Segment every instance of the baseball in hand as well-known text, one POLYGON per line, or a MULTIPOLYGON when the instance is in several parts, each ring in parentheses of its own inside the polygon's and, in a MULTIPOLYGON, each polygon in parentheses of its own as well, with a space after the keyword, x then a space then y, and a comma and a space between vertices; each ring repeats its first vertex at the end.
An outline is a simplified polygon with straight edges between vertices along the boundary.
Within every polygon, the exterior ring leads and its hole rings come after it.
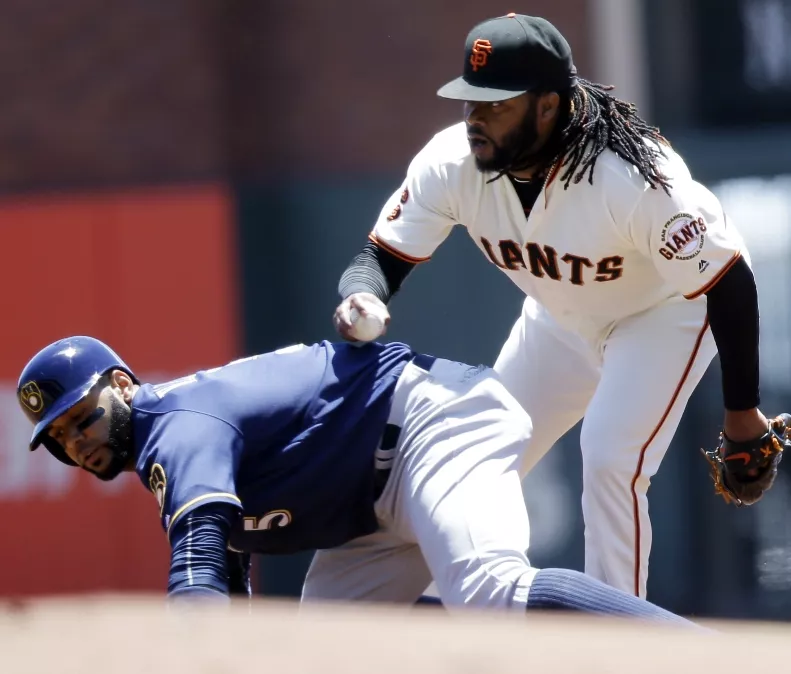
POLYGON ((352 325, 351 334, 355 339, 366 342, 376 340, 383 332, 385 327, 384 318, 376 313, 369 310, 364 316, 353 306, 350 310, 350 318, 352 325))

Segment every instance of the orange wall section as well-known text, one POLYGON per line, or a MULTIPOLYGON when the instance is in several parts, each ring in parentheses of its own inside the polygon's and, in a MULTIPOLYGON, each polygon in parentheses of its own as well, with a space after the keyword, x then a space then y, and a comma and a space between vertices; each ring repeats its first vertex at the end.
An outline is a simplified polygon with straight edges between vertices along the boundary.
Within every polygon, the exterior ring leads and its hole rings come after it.
POLYGON ((15 388, 20 369, 36 351, 57 338, 85 333, 108 342, 138 375, 160 381, 195 369, 220 364, 239 356, 241 344, 232 197, 225 185, 211 184, 116 190, 90 194, 48 194, 0 199, 0 468, 0 595, 139 590, 164 591, 167 579, 168 545, 159 523, 155 499, 132 473, 108 484, 54 461, 43 449, 31 454, 26 447, 31 427, 16 403, 15 388))

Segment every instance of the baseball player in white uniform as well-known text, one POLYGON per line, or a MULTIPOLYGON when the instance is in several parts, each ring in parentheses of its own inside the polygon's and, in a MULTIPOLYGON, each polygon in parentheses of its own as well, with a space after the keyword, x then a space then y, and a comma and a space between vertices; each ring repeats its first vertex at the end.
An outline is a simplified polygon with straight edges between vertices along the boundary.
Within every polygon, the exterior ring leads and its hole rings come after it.
POLYGON ((486 259, 509 277, 526 295, 522 310, 493 367, 533 420, 533 432, 522 468, 522 476, 581 418, 586 573, 616 588, 645 597, 651 539, 647 491, 676 430, 689 398, 719 348, 725 409, 723 434, 737 442, 765 435, 769 423, 759 409, 757 293, 744 242, 715 195, 692 178, 686 164, 661 135, 638 116, 634 106, 610 96, 609 88, 578 78, 568 43, 548 21, 535 17, 511 14, 481 22, 467 35, 463 76, 440 88, 439 96, 464 101, 464 120, 434 135, 413 159, 402 184, 386 202, 366 244, 340 278, 341 302, 333 316, 337 331, 347 339, 358 339, 349 312, 381 314, 386 330, 390 317, 385 306, 414 266, 428 260, 456 224, 464 226, 486 259))

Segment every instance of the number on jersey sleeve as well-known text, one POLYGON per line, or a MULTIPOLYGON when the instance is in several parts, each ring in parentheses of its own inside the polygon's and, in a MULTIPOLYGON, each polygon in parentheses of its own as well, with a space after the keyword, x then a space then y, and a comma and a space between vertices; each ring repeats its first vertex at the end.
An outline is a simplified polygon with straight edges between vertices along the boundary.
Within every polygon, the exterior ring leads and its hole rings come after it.
POLYGON ((410 163, 404 183, 387 200, 369 237, 374 242, 405 261, 415 263, 427 261, 440 244, 447 238, 456 222, 449 204, 447 188, 438 163, 432 160, 436 143, 432 141, 425 146, 410 163))

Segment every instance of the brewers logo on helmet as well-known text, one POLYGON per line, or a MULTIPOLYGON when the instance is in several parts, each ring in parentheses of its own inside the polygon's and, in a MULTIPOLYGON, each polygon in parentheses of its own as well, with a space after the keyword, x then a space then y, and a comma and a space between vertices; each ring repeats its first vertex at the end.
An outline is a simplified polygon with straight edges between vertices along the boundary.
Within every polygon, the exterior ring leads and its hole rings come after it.
POLYGON ((60 461, 71 466, 76 465, 66 454, 60 444, 50 437, 46 432, 53 421, 84 399, 102 375, 111 370, 118 369, 125 371, 135 383, 139 383, 132 371, 116 353, 100 340, 85 336, 75 336, 59 340, 45 347, 32 357, 23 370, 18 381, 17 396, 23 411, 35 427, 28 447, 33 452, 41 443, 60 461))

